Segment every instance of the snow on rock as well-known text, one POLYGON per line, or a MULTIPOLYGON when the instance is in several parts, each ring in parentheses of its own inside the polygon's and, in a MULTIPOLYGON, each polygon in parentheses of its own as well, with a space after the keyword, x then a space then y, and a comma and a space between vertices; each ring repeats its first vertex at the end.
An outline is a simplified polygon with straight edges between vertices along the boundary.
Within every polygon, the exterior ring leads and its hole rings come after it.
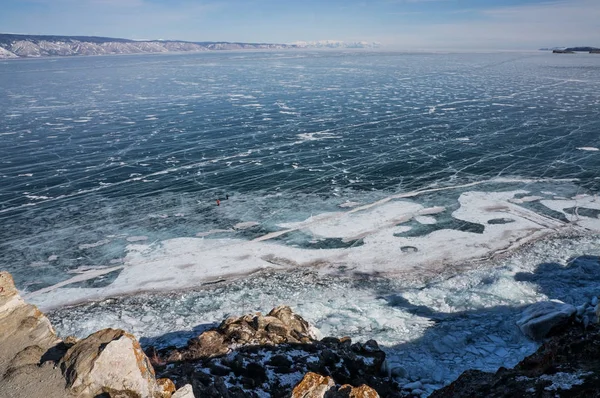
POLYGON ((534 303, 522 312, 521 318, 516 322, 522 332, 534 340, 540 340, 547 336, 550 331, 554 328, 563 325, 572 318, 577 311, 575 307, 557 300, 534 303))
POLYGON ((2 47, 0 47, 0 59, 17 58, 18 56, 13 53, 2 47))
POLYGON ((586 376, 592 374, 592 372, 578 372, 574 374, 562 372, 558 372, 551 375, 544 375, 540 376, 540 380, 546 380, 552 382, 552 384, 544 388, 546 391, 569 390, 574 386, 583 384, 584 380, 583 381, 582 376, 586 376))

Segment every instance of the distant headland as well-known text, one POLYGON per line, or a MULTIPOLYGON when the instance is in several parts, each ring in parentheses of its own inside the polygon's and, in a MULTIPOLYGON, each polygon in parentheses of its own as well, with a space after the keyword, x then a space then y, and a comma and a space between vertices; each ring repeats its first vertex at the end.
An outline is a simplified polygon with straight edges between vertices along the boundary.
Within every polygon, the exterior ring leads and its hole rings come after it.
POLYGON ((322 48, 377 48, 381 44, 361 41, 357 42, 348 42, 329 40, 309 42, 298 42, 289 44, 269 43, 215 42, 196 42, 176 40, 136 40, 117 38, 89 36, 24 35, 20 34, 0 34, 0 59, 57 56, 105 55, 114 54, 133 54, 183 52, 195 52, 219 50, 247 50, 322 48))
POLYGON ((585 52, 595 54, 600 54, 600 48, 585 46, 579 47, 570 47, 566 48, 562 47, 546 48, 539 49, 542 51, 552 51, 553 53, 564 54, 573 54, 579 52, 585 52))

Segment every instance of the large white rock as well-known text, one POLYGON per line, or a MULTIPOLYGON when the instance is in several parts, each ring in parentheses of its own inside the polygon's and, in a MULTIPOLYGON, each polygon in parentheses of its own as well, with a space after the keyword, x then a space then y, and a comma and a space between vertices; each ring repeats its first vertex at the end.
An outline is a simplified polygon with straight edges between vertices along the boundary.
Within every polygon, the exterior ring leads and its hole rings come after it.
POLYGON ((522 312, 520 319, 516 323, 523 333, 534 340, 541 340, 555 327, 567 322, 577 311, 575 307, 557 300, 534 303, 522 312))
POLYGON ((80 341, 70 348, 61 361, 60 365, 67 382, 68 387, 79 397, 94 397, 103 393, 136 397, 162 397, 162 392, 155 379, 154 369, 135 338, 131 335, 121 330, 115 329, 105 329, 97 332, 80 341))

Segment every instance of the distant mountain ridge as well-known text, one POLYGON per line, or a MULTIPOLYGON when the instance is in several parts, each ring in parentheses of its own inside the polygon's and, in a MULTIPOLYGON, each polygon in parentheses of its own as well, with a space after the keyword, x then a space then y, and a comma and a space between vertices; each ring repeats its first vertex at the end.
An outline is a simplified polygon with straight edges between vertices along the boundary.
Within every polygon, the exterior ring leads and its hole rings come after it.
POLYGON ((600 52, 600 48, 587 46, 581 46, 579 47, 559 47, 545 48, 541 48, 540 51, 553 51, 559 53, 564 53, 585 52, 596 53, 600 52))
POLYGON ((358 42, 347 43, 340 41, 301 42, 289 44, 269 43, 215 42, 195 42, 175 40, 137 40, 90 36, 27 35, 15 34, 0 34, 0 59, 57 56, 103 55, 112 54, 133 54, 179 52, 195 52, 217 50, 262 49, 328 48, 371 48, 378 47, 378 43, 358 42))
POLYGON ((600 48, 585 46, 583 47, 570 47, 565 49, 565 51, 582 52, 586 52, 599 51, 600 49, 600 48))

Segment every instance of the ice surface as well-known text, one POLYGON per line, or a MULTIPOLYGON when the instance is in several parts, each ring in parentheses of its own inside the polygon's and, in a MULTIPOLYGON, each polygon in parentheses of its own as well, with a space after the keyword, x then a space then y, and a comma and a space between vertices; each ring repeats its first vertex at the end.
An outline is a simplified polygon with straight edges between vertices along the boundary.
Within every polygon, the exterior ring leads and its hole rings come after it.
POLYGON ((597 228, 600 212, 594 198, 600 187, 597 133, 600 129, 599 83, 594 58, 562 58, 540 53, 529 57, 512 54, 446 54, 308 53, 291 56, 258 52, 242 56, 222 53, 144 57, 18 61, 1 65, 3 95, 0 99, 0 180, 0 259, 29 298, 46 309, 111 296, 176 290, 180 294, 112 299, 73 310, 80 315, 63 319, 60 329, 80 335, 111 323, 165 342, 218 321, 228 312, 272 307, 287 301, 329 333, 383 341, 390 353, 390 371, 399 379, 422 382, 417 390, 430 391, 469 366, 487 370, 514 362, 535 347, 516 334, 512 319, 522 304, 553 297, 578 306, 581 296, 592 297, 593 259, 570 262, 568 256, 597 255, 597 228), (534 272, 542 260, 561 264, 542 268, 551 278, 534 272), (520 259, 499 266, 499 257, 520 259), (550 239, 567 234, 573 239, 550 239), (201 288, 211 293, 186 291, 201 288))

